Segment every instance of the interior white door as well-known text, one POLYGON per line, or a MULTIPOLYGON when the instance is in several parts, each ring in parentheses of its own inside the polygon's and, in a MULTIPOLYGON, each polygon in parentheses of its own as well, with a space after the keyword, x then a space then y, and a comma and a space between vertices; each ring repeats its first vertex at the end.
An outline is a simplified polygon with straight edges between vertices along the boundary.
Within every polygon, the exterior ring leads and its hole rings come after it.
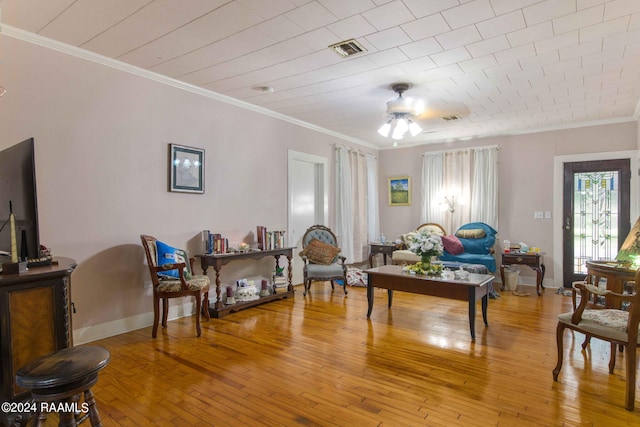
POLYGON ((288 239, 290 246, 295 246, 293 264, 293 284, 301 284, 303 280, 301 259, 297 255, 302 248, 301 240, 306 230, 311 226, 317 224, 325 224, 327 210, 326 179, 326 172, 327 158, 311 155, 290 150, 288 165, 288 198, 289 202, 288 239))

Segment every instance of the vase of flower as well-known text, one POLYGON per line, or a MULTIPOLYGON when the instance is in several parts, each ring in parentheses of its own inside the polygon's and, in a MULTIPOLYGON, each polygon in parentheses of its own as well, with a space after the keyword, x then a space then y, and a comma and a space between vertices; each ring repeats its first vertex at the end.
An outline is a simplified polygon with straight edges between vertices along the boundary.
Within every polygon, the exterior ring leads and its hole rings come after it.
POLYGON ((431 267, 431 262, 432 256, 430 255, 424 254, 422 255, 421 256, 422 266, 425 271, 429 271, 431 267))
POLYGON ((417 270, 424 272, 420 274, 438 274, 436 273, 442 269, 436 269, 435 273, 432 264, 432 258, 439 256, 443 253, 443 245, 440 236, 428 233, 429 232, 419 232, 412 240, 409 249, 417 255, 421 257, 421 260, 417 266, 422 267, 417 270))

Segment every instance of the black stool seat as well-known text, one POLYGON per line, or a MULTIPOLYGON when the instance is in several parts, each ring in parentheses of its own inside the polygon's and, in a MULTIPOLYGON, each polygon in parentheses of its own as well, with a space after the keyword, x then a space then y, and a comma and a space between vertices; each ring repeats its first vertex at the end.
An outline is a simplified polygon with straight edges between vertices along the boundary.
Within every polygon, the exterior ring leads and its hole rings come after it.
MULTIPOLYGON (((43 356, 18 369, 16 376, 16 385, 29 389, 35 402, 62 402, 77 403, 82 393, 89 412, 77 420, 74 413, 60 413, 60 426, 75 426, 89 417, 93 426, 101 426, 100 420, 91 388, 97 382, 98 372, 108 364, 111 355, 106 349, 94 346, 80 346, 65 349, 43 356)), ((48 413, 40 411, 38 406, 38 417, 37 426, 44 425, 48 413)))

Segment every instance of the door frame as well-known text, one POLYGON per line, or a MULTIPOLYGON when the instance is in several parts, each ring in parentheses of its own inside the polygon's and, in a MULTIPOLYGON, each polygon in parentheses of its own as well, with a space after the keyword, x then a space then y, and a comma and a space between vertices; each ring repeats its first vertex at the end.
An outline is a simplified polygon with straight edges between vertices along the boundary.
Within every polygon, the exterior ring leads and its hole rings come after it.
POLYGON ((316 201, 321 201, 321 207, 316 202, 316 211, 315 215, 319 224, 327 225, 328 212, 329 188, 328 159, 324 157, 296 151, 292 150, 288 150, 288 169, 287 194, 288 208, 287 227, 289 239, 289 246, 294 245, 297 237, 292 236, 291 231, 292 227, 291 220, 293 213, 292 199, 290 182, 294 179, 291 165, 293 161, 302 161, 314 164, 316 171, 316 185, 314 191, 316 197, 316 201))
POLYGON ((639 158, 637 150, 629 150, 625 151, 566 155, 554 156, 554 162, 553 209, 555 213, 553 217, 553 267, 554 275, 553 279, 554 287, 563 288, 563 221, 562 214, 563 210, 564 174, 564 163, 573 162, 608 160, 613 160, 623 158, 630 158, 631 177, 630 182, 630 221, 632 226, 638 216, 638 176, 639 158))

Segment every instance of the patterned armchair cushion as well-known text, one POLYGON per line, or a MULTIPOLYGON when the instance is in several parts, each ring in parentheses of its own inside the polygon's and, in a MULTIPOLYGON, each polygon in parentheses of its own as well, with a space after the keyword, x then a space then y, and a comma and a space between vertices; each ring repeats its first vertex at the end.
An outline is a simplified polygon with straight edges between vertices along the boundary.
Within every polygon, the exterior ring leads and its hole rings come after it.
MULTIPOLYGON (((187 286, 188 290, 195 290, 208 291, 210 286, 210 280, 208 276, 204 275, 193 275, 191 279, 187 280, 187 286)), ((177 292, 181 290, 181 281, 166 277, 160 280, 156 289, 161 292, 177 292)))
POLYGON ((309 261, 317 264, 328 265, 332 264, 341 249, 330 244, 324 243, 317 239, 312 239, 305 248, 305 249, 298 254, 301 256, 306 256, 309 261))
MULTIPOLYGON (((629 312, 616 309, 586 309, 583 313, 582 318, 579 324, 581 328, 588 332, 624 341, 628 339, 627 333, 628 319, 629 312)), ((572 312, 558 314, 558 320, 566 324, 571 324, 572 312)), ((640 344, 640 333, 637 340, 640 344)))
MULTIPOLYGON (((188 280, 191 278, 192 274, 186 250, 174 248, 160 241, 156 241, 156 254, 157 258, 156 260, 158 267, 166 264, 181 263, 187 264, 184 270, 185 279, 188 280)), ((175 270, 170 270, 158 272, 158 275, 171 278, 179 278, 179 272, 176 268, 175 270)))

